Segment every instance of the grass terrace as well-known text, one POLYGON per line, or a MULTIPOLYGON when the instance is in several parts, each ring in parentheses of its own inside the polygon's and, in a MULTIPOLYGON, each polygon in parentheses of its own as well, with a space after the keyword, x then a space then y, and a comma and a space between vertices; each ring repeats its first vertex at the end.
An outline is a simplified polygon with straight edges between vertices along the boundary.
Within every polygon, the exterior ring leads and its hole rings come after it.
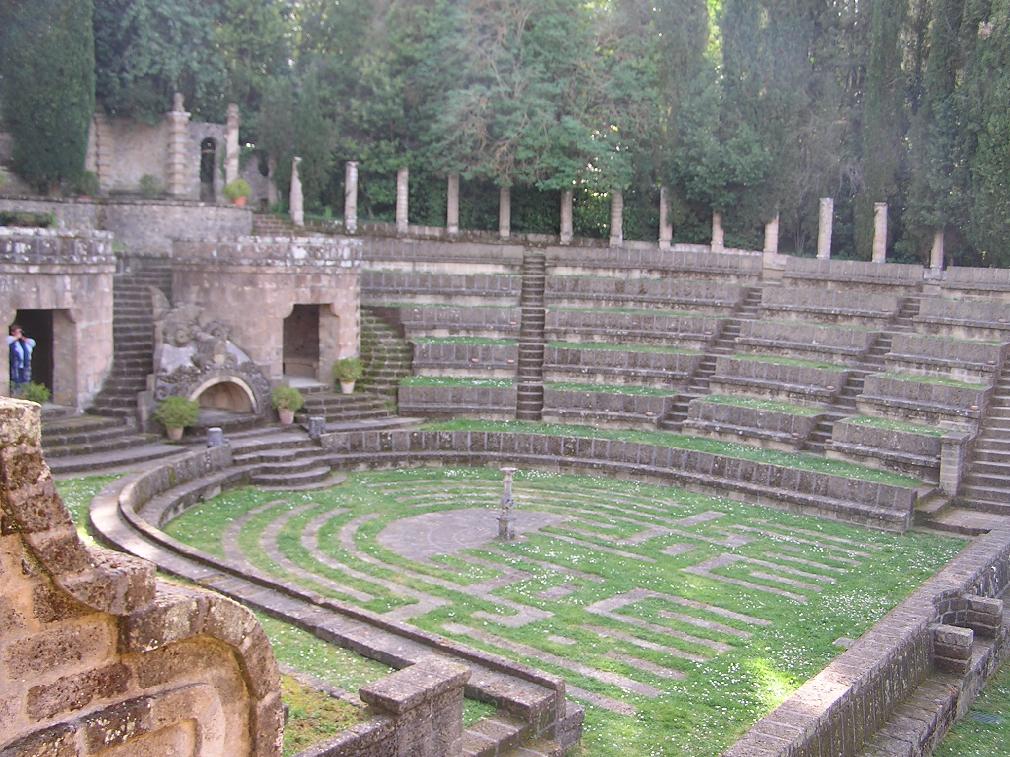
POLYGON ((653 396, 666 397, 676 395, 676 390, 652 387, 632 385, 600 384, 592 384, 565 382, 545 382, 544 388, 557 391, 622 394, 641 396, 653 396))
POLYGON ((722 395, 709 395, 700 398, 702 402, 709 404, 727 405, 761 411, 777 412, 810 417, 815 416, 825 411, 819 408, 769 400, 762 400, 744 396, 722 395))
POLYGON ((507 432, 623 441, 686 449, 845 477, 911 488, 917 488, 923 484, 922 480, 859 465, 825 458, 814 454, 764 449, 760 447, 662 431, 602 429, 585 426, 541 423, 521 421, 485 421, 460 419, 427 423, 421 427, 426 430, 447 431, 507 432))
POLYGON ((400 386, 437 386, 456 387, 461 386, 474 387, 511 388, 514 384, 514 380, 506 378, 499 379, 491 378, 441 377, 425 376, 408 376, 400 380, 400 386))
POLYGON ((884 430, 904 432, 938 437, 942 437, 947 433, 946 429, 921 424, 917 424, 893 419, 869 416, 854 416, 843 419, 847 423, 861 425, 884 430))
POLYGON ((754 362, 767 363, 797 367, 837 371, 846 369, 844 365, 803 359, 764 354, 736 353, 731 356, 739 360, 754 362))
POLYGON ((698 355, 699 351, 660 345, 641 343, 574 342, 553 342, 547 342, 547 346, 559 349, 588 350, 604 350, 626 352, 656 353, 669 354, 698 355))
POLYGON ((989 680, 985 688, 963 719, 956 723, 934 753, 935 757, 995 757, 1006 753, 1010 742, 1010 664, 1004 663, 1001 670, 989 680))
POLYGON ((415 337, 408 340, 417 344, 455 344, 478 345, 514 345, 518 343, 515 339, 502 339, 483 337, 460 337, 415 337))
MULTIPOLYGON (((352 473, 342 485, 312 493, 277 493, 241 487, 198 505, 167 526, 170 535, 209 552, 222 555, 226 544, 237 546, 251 563, 281 580, 381 613, 393 612, 406 623, 565 677, 569 695, 587 707, 582 754, 598 757, 633 755, 711 756, 721 751, 839 653, 835 639, 857 637, 961 549, 962 541, 921 532, 899 536, 660 486, 590 477, 520 471, 513 489, 521 538, 508 544, 493 540, 502 474, 490 469, 452 468, 352 473)), ((266 620, 282 661, 351 689, 382 668, 329 653, 317 640, 266 620)), ((490 708, 469 705, 466 718, 470 723, 490 708)))
POLYGON ((618 308, 596 307, 583 307, 564 306, 560 307, 549 307, 548 310, 556 312, 586 312, 652 316, 678 317, 687 318, 709 318, 713 316, 695 311, 682 311, 659 308, 618 308))
POLYGON ((968 382, 951 378, 945 376, 913 374, 894 372, 886 372, 872 375, 902 381, 947 386, 951 387, 975 390, 985 390, 989 385, 985 383, 973 382, 968 382))

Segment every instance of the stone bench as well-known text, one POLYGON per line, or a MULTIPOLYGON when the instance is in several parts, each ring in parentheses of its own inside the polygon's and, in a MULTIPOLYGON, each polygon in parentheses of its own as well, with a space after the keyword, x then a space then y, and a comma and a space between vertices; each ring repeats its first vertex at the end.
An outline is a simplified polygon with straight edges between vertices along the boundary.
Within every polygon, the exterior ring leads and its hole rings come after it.
POLYGON ((850 292, 831 290, 826 287, 790 286, 765 286, 762 291, 762 310, 765 316, 839 323, 862 323, 879 326, 895 317, 899 311, 900 303, 898 296, 890 293, 862 293, 854 298, 850 292))
POLYGON ((400 321, 406 330, 408 338, 419 336, 445 336, 466 335, 484 337, 516 337, 519 332, 521 314, 518 307, 486 306, 457 306, 413 305, 400 308, 400 321))
POLYGON ((991 300, 952 300, 935 297, 921 300, 920 310, 914 319, 918 331, 932 334, 964 339, 992 340, 1001 342, 1010 341, 1010 304, 991 300))
POLYGON ((810 415, 707 401, 702 397, 689 402, 688 416, 682 425, 696 435, 728 441, 755 441, 759 446, 793 451, 802 447, 823 417, 823 413, 810 415))
POLYGON ((401 414, 410 416, 445 417, 514 418, 516 405, 516 387, 436 385, 419 385, 403 384, 398 389, 398 407, 401 414))
POLYGON ((897 333, 893 336, 891 351, 885 356, 885 363, 889 371, 928 375, 942 374, 958 380, 983 383, 993 383, 995 374, 1001 369, 1006 356, 1008 345, 965 340, 928 335, 897 333))
POLYGON ((595 305, 601 307, 658 307, 681 310, 698 310, 710 312, 728 311, 738 306, 743 298, 743 286, 718 281, 712 282, 668 277, 660 278, 617 276, 595 276, 551 275, 546 278, 545 297, 549 304, 595 305))
POLYGON ((558 341, 578 341, 586 337, 596 341, 623 342, 627 341, 672 344, 691 349, 700 348, 712 342, 722 327, 721 319, 714 316, 688 316, 658 311, 652 313, 593 310, 552 309, 547 312, 545 331, 548 339, 558 341))
POLYGON ((735 356, 718 356, 715 373, 709 381, 712 392, 726 394, 743 393, 757 396, 790 400, 805 403, 832 403, 847 379, 850 372, 843 367, 833 368, 819 368, 748 359, 735 356))
POLYGON ((515 342, 505 342, 492 344, 448 342, 419 340, 413 343, 414 349, 412 365, 415 373, 437 376, 450 376, 505 377, 515 375, 518 347, 515 342))
POLYGON ((361 296, 366 303, 401 303, 405 301, 424 303, 473 304, 486 304, 486 300, 490 299, 506 304, 517 305, 521 288, 521 277, 517 275, 496 273, 475 273, 477 274, 363 269, 360 274, 361 296))
POLYGON ((987 405, 991 388, 986 386, 972 388, 896 378, 885 374, 872 374, 865 377, 863 393, 857 398, 857 406, 862 414, 937 423, 945 420, 956 421, 970 420, 977 423, 987 405))
POLYGON ((898 428, 884 428, 857 422, 853 419, 843 419, 833 424, 832 435, 825 453, 827 457, 845 460, 873 467, 878 467, 935 482, 939 480, 939 474, 942 437, 898 428))
POLYGON ((783 275, 786 282, 799 281, 813 281, 830 284, 827 288, 876 289, 884 289, 889 292, 898 289, 909 291, 919 289, 922 285, 924 270, 920 265, 886 263, 880 264, 867 261, 827 260, 789 256, 783 275))
POLYGON ((545 347, 544 363, 545 377, 553 381, 576 380, 600 383, 605 381, 621 384, 640 384, 672 387, 687 380, 695 371, 702 358, 700 353, 680 353, 644 351, 595 347, 590 343, 577 346, 549 344, 545 347))
POLYGON ((866 354, 879 333, 842 326, 830 326, 796 322, 785 322, 769 320, 743 321, 740 335, 735 342, 740 352, 770 353, 801 357, 822 356, 830 362, 841 357, 858 359, 866 354))
POLYGON ((669 396, 647 395, 625 393, 554 388, 547 384, 544 388, 543 419, 548 422, 586 424, 609 426, 655 428, 657 423, 669 410, 675 398, 673 393, 669 396))

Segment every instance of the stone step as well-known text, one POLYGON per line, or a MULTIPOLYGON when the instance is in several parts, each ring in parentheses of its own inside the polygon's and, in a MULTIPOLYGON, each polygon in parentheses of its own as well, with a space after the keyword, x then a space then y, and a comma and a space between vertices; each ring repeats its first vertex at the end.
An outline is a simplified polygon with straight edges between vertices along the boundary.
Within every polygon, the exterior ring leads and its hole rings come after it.
POLYGON ((125 448, 92 452, 85 454, 53 458, 48 464, 54 474, 67 474, 91 472, 110 469, 119 469, 138 464, 179 454, 186 448, 178 446, 155 442, 148 444, 135 444, 125 448))
POLYGON ((261 486, 288 488, 325 481, 332 473, 331 465, 323 463, 302 471, 290 473, 284 472, 275 474, 268 472, 253 474, 250 478, 251 483, 261 486))

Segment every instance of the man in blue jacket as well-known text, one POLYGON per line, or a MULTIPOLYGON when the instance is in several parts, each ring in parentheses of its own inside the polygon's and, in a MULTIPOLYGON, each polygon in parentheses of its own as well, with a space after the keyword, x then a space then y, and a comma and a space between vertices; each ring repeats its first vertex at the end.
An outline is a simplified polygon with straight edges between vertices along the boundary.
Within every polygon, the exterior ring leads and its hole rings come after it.
POLYGON ((24 335, 21 326, 14 324, 10 327, 7 341, 9 349, 10 369, 10 381, 12 394, 17 395, 25 384, 30 383, 32 374, 31 367, 32 353, 36 345, 36 341, 24 335))

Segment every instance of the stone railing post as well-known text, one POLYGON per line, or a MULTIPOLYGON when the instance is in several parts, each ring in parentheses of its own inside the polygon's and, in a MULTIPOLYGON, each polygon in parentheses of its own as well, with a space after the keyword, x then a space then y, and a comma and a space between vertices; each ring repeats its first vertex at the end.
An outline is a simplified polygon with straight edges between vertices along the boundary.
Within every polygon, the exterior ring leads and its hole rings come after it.
POLYGON ((722 222, 722 213, 717 211, 712 214, 712 231, 711 250, 714 254, 723 252, 725 248, 724 241, 724 232, 722 222))
POLYGON ((506 240, 510 238, 511 234, 511 195, 509 187, 501 187, 499 191, 499 235, 501 239, 506 240))
POLYGON ((774 217, 765 225, 764 244, 763 252, 767 253, 778 253, 779 241, 780 215, 777 212, 774 217))
POLYGON ((945 231, 942 227, 935 230, 930 255, 930 269, 934 272, 941 272, 944 266, 945 246, 945 231))
POLYGON ((618 247, 623 245, 623 192, 619 190, 612 190, 611 195, 611 204, 610 237, 609 242, 611 247, 618 247))
POLYGON ((1000 599, 972 594, 966 594, 961 597, 966 604, 965 626, 971 629, 975 635, 986 638, 995 638, 1000 635, 1003 623, 1004 602, 1000 599))
POLYGON ((831 250, 833 227, 833 198, 828 197, 820 199, 819 210, 819 220, 817 250, 817 258, 826 260, 831 258, 831 250))
MULTIPOLYGON (((184 197, 187 193, 187 163, 188 129, 190 114, 184 110, 183 97, 181 93, 176 93, 173 102, 173 109, 167 116, 169 123, 169 137, 168 164, 166 174, 166 189, 169 195, 176 197, 184 197)), ((99 165, 101 165, 101 141, 99 141, 99 165)), ((101 131, 98 138, 101 140, 101 131)))
POLYGON ((304 225, 304 212, 302 186, 299 173, 299 168, 302 158, 295 156, 292 161, 292 167, 289 197, 289 212, 290 218, 293 224, 300 227, 304 225))
POLYGON ((669 189, 665 185, 660 187, 659 210, 659 245, 660 249, 668 249, 672 246, 673 230, 672 220, 670 216, 669 189))
POLYGON ((239 160, 239 109, 237 104, 231 103, 227 107, 225 150, 225 184, 230 183, 238 178, 240 169, 239 160))
POLYGON ((409 168, 403 167, 397 171, 396 186, 396 201, 395 212, 396 232, 400 235, 407 235, 409 226, 409 168))
POLYGON ((572 189, 562 190, 561 196, 560 215, 560 243, 563 245, 571 244, 574 236, 573 231, 573 204, 574 194, 572 189))
POLYGON ((886 262, 887 241, 888 229, 888 207, 887 203, 874 203, 874 231, 872 247, 872 262, 882 264, 886 262))
POLYGON ((357 214, 358 192, 358 161, 347 161, 345 168, 345 191, 344 214, 344 227, 346 232, 352 234, 357 232, 358 220, 357 214))
POLYGON ((948 496, 958 496, 967 461, 967 448, 969 437, 968 433, 956 432, 949 432, 941 440, 940 471, 939 480, 941 491, 948 496))
POLYGON ((971 658, 971 649, 974 638, 974 632, 967 628, 937 623, 930 626, 930 630, 932 634, 933 664, 940 671, 957 675, 964 675, 970 666, 971 658))
POLYGON ((450 173, 447 179, 447 190, 446 223, 447 233, 451 236, 456 236, 459 232, 459 203, 460 177, 458 173, 450 173))

